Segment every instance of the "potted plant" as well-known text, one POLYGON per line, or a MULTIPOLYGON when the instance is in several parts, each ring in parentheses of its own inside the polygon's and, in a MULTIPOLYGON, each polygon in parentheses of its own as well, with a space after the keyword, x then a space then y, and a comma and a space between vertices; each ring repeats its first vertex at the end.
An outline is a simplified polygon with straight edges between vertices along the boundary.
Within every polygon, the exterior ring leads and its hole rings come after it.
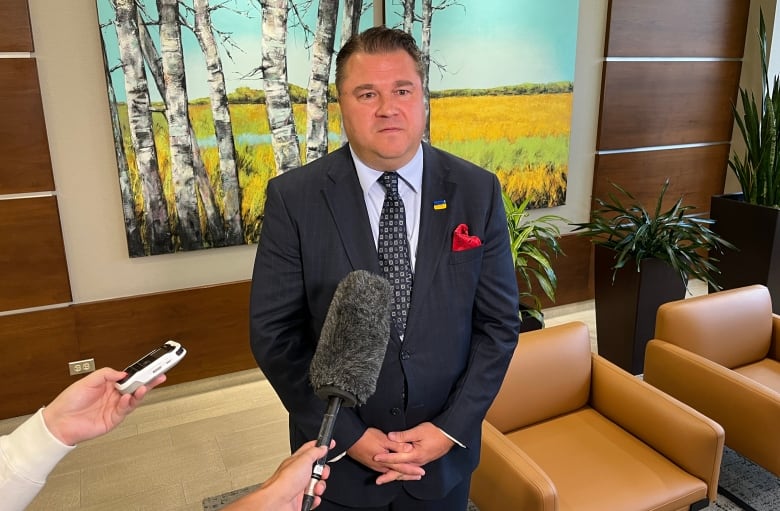
POLYGON ((775 314, 780 312, 780 237, 780 139, 780 79, 775 75, 771 80, 768 72, 766 26, 761 11, 758 35, 762 77, 762 92, 758 100, 752 92, 740 87, 739 93, 742 113, 734 105, 732 113, 746 147, 740 156, 735 150, 730 157, 728 166, 736 176, 742 191, 738 193, 712 196, 709 216, 716 221, 713 229, 736 246, 737 250, 723 255, 719 267, 722 273, 721 283, 724 288, 733 288, 753 284, 764 284, 770 289, 775 314))
POLYGON ((590 222, 572 224, 580 236, 587 236, 595 246, 594 253, 595 299, 598 353, 636 375, 643 373, 645 344, 653 336, 657 309, 662 303, 684 298, 689 278, 699 279, 716 288, 718 284, 715 280, 717 259, 708 255, 733 246, 708 227, 713 220, 689 213, 695 206, 682 206, 682 196, 669 209, 663 210, 664 197, 669 185, 668 178, 663 185, 653 211, 649 212, 636 197, 615 183, 611 183, 624 199, 610 192, 608 200, 595 199, 598 208, 592 211, 590 222))
POLYGON ((506 192, 503 192, 503 201, 507 219, 512 256, 517 278, 520 303, 521 331, 525 331, 542 328, 544 324, 541 299, 536 290, 540 289, 549 300, 554 301, 557 284, 557 277, 552 266, 551 258, 563 253, 558 241, 560 234, 558 222, 568 222, 561 216, 548 214, 532 219, 528 210, 529 198, 516 203, 506 192))

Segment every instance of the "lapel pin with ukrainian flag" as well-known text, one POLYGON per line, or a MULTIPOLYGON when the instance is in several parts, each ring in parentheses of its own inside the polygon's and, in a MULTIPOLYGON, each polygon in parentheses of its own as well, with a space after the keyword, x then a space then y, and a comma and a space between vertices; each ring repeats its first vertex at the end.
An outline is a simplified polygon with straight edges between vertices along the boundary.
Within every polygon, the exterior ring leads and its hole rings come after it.
POLYGON ((433 209, 436 210, 443 210, 447 208, 446 200, 437 200, 433 202, 433 209))

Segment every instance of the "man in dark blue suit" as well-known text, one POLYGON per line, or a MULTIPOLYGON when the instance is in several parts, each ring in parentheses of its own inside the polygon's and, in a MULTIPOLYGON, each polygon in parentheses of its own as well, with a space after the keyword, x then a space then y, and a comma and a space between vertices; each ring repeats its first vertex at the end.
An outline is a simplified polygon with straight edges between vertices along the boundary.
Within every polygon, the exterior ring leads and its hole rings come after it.
POLYGON ((341 409, 334 432, 338 452, 331 453, 331 473, 320 509, 326 511, 356 509, 411 511, 460 511, 466 508, 471 474, 479 460, 482 421, 501 384, 519 335, 518 297, 499 182, 492 173, 422 142, 425 123, 422 80, 424 72, 415 39, 401 31, 376 26, 351 39, 340 51, 336 63, 336 83, 348 146, 269 181, 262 230, 254 269, 251 302, 251 345, 255 358, 290 414, 290 434, 293 449, 317 436, 324 408, 308 381, 308 370, 336 286, 351 270, 363 269, 382 275, 377 247, 385 188, 378 180, 384 173, 395 172, 404 206, 413 285, 404 332, 395 321, 374 395, 362 407, 341 409))

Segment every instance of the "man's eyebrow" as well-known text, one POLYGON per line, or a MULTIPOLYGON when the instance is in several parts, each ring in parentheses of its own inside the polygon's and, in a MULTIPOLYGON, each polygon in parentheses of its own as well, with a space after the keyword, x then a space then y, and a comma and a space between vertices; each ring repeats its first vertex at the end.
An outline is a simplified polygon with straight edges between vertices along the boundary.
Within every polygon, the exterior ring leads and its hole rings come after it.
POLYGON ((364 83, 366 84, 360 84, 356 86, 353 88, 353 92, 360 92, 366 90, 371 90, 375 88, 374 84, 368 83, 364 83))
MULTIPOLYGON (((372 90, 376 89, 376 85, 372 83, 363 83, 365 84, 360 84, 354 87, 352 91, 355 93, 357 93, 368 90, 372 90)), ((414 82, 410 80, 398 80, 393 83, 393 87, 414 87, 414 82)))

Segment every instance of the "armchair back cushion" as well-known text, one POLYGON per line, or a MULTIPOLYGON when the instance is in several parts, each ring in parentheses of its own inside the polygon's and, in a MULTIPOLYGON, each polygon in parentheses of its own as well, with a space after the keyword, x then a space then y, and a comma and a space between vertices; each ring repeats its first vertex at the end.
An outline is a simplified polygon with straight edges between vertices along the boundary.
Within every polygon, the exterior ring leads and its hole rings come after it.
POLYGON ((571 323, 557 327, 522 333, 519 338, 519 345, 534 345, 533 349, 524 350, 523 356, 513 357, 500 390, 486 417, 487 421, 500 431, 504 433, 579 409, 587 403, 589 398, 591 377, 591 354, 590 339, 587 327, 584 323, 571 323))
POLYGON ((721 365, 731 369, 752 363, 767 357, 772 339, 773 320, 771 299, 767 287, 756 285, 723 291, 663 304, 659 309, 656 322, 655 338, 665 340, 721 365))

